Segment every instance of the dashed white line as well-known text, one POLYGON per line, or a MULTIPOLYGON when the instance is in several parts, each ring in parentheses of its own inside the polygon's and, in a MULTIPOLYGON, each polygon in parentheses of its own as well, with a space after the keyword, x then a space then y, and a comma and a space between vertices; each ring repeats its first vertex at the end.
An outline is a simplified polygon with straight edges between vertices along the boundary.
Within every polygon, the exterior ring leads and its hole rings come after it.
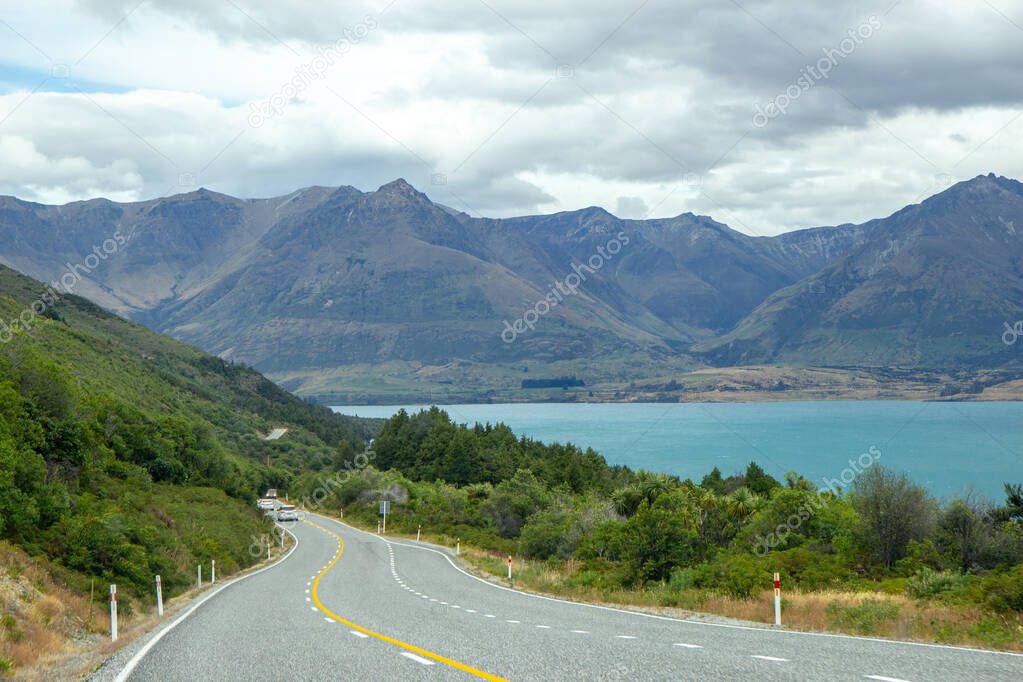
POLYGON ((317 607, 313 606, 311 608, 312 611, 318 611, 319 609, 317 607))
POLYGON ((471 613, 477 613, 477 611, 473 609, 465 609, 466 612, 471 613))
POLYGON ((577 634, 590 634, 590 632, 589 631, 581 630, 573 630, 570 632, 577 634))
POLYGON ((514 624, 518 624, 521 622, 518 620, 514 620, 508 619, 510 620, 506 620, 507 623, 514 624))
POLYGON ((546 625, 536 625, 536 628, 541 629, 552 629, 552 626, 546 625))
POLYGON ((487 618, 496 618, 496 616, 492 614, 485 614, 484 617, 487 618))
POLYGON ((694 649, 701 649, 704 648, 700 645, 691 644, 687 643, 675 643, 674 646, 685 648, 694 649))
POLYGON ((634 640, 638 638, 636 636, 626 635, 617 635, 616 638, 628 640, 634 640))
POLYGON ((770 656, 762 655, 751 655, 752 658, 768 661, 775 662, 788 662, 788 659, 770 656))
POLYGON ((332 618, 327 617, 324 617, 324 620, 329 623, 331 623, 336 622, 331 619, 332 618))
POLYGON ((311 602, 311 598, 310 597, 306 597, 305 599, 307 602, 311 602))
POLYGON ((350 634, 360 638, 367 638, 370 636, 366 634, 355 630, 350 630, 350 634))
POLYGON ((434 662, 428 659, 419 656, 410 652, 401 652, 401 655, 423 665, 431 666, 435 664, 434 662))
POLYGON ((883 682, 908 682, 910 681, 899 678, 896 678, 877 675, 865 675, 864 677, 867 679, 877 680, 883 682))

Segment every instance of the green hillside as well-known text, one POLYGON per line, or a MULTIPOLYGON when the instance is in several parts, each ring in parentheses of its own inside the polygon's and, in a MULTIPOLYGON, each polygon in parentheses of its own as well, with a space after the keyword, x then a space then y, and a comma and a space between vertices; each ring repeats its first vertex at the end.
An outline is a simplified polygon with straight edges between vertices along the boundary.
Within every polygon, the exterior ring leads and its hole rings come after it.
POLYGON ((268 485, 287 486, 295 469, 333 459, 336 447, 344 440, 360 449, 370 434, 364 422, 331 414, 327 408, 304 403, 249 368, 233 365, 105 312, 85 299, 67 295, 54 302, 42 285, 0 265, 0 490, 0 536, 33 554, 49 556, 68 571, 67 581, 87 586, 90 577, 123 585, 128 595, 149 590, 154 573, 161 573, 171 594, 193 582, 195 562, 215 559, 225 573, 254 562, 251 541, 267 531, 266 521, 255 511, 252 499, 268 485), (290 429, 284 439, 268 442, 259 436, 278 425, 290 429))

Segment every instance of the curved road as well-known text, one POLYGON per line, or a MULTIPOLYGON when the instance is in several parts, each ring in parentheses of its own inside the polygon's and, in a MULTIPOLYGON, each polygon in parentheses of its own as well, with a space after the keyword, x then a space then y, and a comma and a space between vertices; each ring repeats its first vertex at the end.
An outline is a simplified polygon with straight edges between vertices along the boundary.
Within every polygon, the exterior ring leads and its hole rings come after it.
POLYGON ((560 601, 521 593, 494 585, 461 571, 444 551, 428 545, 384 539, 321 516, 311 515, 290 529, 298 541, 295 551, 272 567, 226 586, 181 620, 116 654, 92 677, 96 680, 376 680, 380 679, 643 680, 773 679, 888 680, 1023 679, 1023 655, 957 648, 684 621, 560 601))

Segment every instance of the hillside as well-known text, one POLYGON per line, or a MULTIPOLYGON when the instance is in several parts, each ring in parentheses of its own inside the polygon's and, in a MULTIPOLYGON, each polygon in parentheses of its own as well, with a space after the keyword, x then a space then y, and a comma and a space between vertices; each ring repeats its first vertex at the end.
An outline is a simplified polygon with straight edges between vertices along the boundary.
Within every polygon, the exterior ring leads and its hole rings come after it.
POLYGON ((1003 325, 1023 318, 1023 230, 1023 183, 990 175, 966 182, 871 225, 866 240, 832 264, 792 286, 777 291, 726 335, 697 347, 717 364, 728 365, 763 363, 982 369, 1018 362, 1018 350, 1002 342, 1003 325))
POLYGON ((133 596, 148 595, 154 574, 161 573, 169 597, 194 584, 195 564, 215 559, 225 575, 259 559, 249 551, 254 539, 267 532, 267 522, 255 510, 251 500, 267 485, 286 485, 299 464, 313 468, 332 458, 342 440, 360 448, 369 433, 361 421, 343 418, 295 398, 249 368, 230 364, 116 316, 75 295, 54 300, 43 286, 0 265, 0 479, 0 537, 37 557, 48 557, 63 584, 80 593, 91 585, 119 584, 125 613, 133 610, 133 596), (259 436, 279 424, 291 429, 285 439, 267 443, 259 436))

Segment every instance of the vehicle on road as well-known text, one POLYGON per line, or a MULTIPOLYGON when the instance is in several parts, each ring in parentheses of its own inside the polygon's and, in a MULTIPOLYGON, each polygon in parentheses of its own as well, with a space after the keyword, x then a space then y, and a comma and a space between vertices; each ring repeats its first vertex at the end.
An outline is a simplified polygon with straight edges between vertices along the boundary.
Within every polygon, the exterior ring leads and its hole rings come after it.
POLYGON ((272 499, 266 498, 262 498, 257 501, 257 507, 262 510, 274 510, 275 501, 272 499))
POLYGON ((298 521, 299 519, 297 508, 293 505, 281 505, 278 509, 276 515, 277 521, 298 521))

